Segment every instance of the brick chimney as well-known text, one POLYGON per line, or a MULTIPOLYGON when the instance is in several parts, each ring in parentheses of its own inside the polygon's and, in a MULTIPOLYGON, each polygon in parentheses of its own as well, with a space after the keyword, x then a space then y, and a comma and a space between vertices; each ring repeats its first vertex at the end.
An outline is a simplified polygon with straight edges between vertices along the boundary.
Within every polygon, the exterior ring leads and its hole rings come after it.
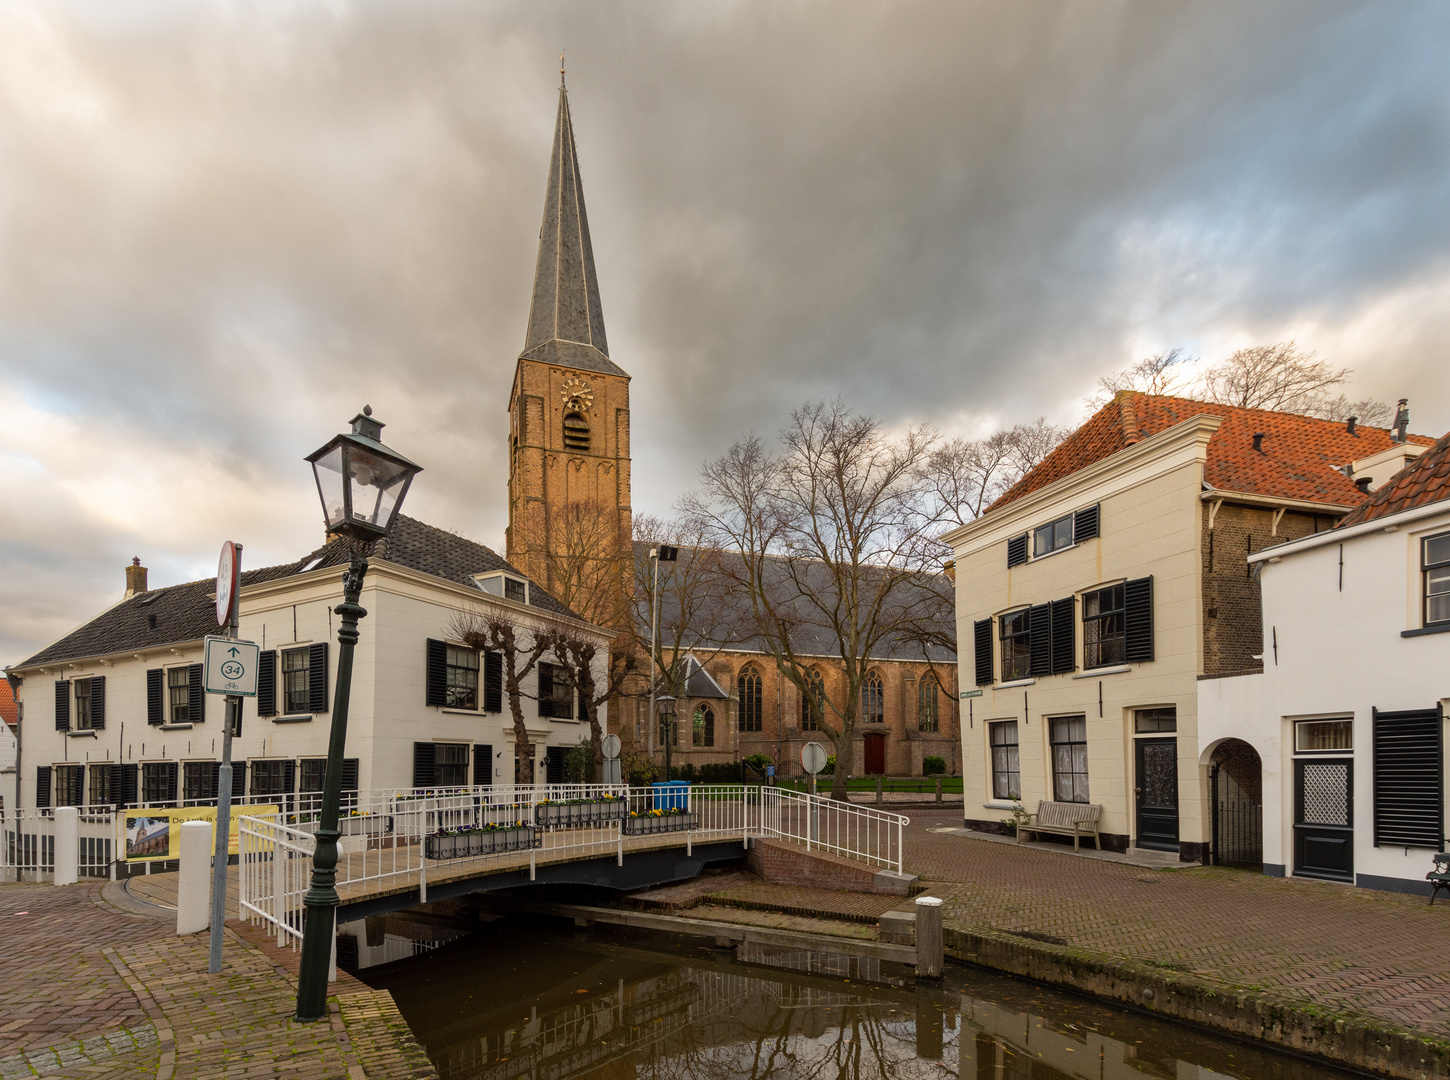
POLYGON ((147 568, 142 566, 139 557, 134 557, 131 564, 125 568, 126 590, 123 598, 128 599, 134 596, 148 591, 147 574, 147 568))

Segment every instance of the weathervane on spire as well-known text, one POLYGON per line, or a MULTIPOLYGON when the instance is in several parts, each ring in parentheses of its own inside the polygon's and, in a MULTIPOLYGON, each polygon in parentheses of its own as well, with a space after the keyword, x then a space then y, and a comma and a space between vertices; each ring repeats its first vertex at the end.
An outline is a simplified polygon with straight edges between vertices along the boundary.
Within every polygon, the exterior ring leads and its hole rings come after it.
POLYGON ((564 85, 565 69, 565 51, 561 48, 560 63, 561 86, 564 85))

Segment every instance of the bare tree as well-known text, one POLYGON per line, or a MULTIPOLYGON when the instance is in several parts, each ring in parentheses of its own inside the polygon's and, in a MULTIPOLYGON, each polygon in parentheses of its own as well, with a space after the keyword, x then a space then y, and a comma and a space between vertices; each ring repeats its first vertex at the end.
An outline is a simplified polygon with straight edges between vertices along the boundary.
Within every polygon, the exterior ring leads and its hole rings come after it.
POLYGON ((702 468, 703 493, 689 500, 688 507, 732 556, 721 559, 721 575, 749 601, 752 634, 807 703, 818 728, 834 744, 838 765, 832 781, 832 798, 845 799, 859 717, 861 689, 876 654, 900 626, 918 615, 923 582, 931 576, 930 518, 921 511, 929 499, 922 468, 934 445, 934 435, 924 428, 911 428, 897 438, 886 435, 875 418, 852 413, 840 401, 797 408, 776 453, 753 435, 702 468), (813 662, 827 651, 840 663, 844 686, 817 693, 811 678, 813 662))
POLYGON ((553 631, 549 640, 549 647, 568 674, 582 714, 581 718, 589 724, 593 780, 602 782, 604 759, 602 741, 605 733, 599 719, 599 706, 623 696, 626 684, 635 681, 643 666, 644 655, 638 648, 606 650, 610 661, 605 670, 605 678, 602 686, 596 674, 599 645, 574 629, 561 627, 553 631))
POLYGON ((530 546, 542 556, 545 580, 541 584, 568 609, 599 625, 615 630, 625 630, 630 622, 629 593, 632 558, 630 537, 622 533, 617 509, 592 501, 570 501, 550 514, 548 536, 530 546))
POLYGON ((940 523, 949 526, 963 525, 979 516, 983 510, 1039 463, 1070 433, 1068 429, 1050 424, 1045 417, 1038 417, 1033 423, 1018 425, 977 440, 959 438, 935 445, 922 465, 923 478, 940 523))
POLYGON ((543 656, 555 647, 557 635, 555 631, 534 629, 501 612, 473 609, 456 613, 448 629, 448 635, 474 649, 497 652, 501 658, 503 689, 512 719, 516 745, 515 784, 523 785, 533 784, 535 748, 529 737, 523 714, 522 700, 528 696, 522 689, 522 682, 536 667, 543 656))
POLYGON ((1141 359, 1123 370, 1099 378, 1097 389, 1085 402, 1089 412, 1095 412, 1110 401, 1123 389, 1158 395, 1181 395, 1190 393, 1192 381, 1187 368, 1197 362, 1197 358, 1191 358, 1179 347, 1141 359))

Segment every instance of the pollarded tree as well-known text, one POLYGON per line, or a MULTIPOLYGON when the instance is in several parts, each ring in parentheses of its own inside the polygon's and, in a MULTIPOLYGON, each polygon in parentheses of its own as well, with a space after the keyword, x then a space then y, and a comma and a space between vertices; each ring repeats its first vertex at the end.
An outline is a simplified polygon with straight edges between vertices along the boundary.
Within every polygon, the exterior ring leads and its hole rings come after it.
POLYGON ((503 681, 503 693, 509 707, 515 738, 515 784, 523 785, 533 784, 535 747, 529 736, 523 713, 523 698, 531 697, 522 690, 523 680, 534 671, 540 660, 556 645, 557 631, 533 627, 502 613, 475 609, 456 613, 448 629, 450 636, 474 649, 496 653, 500 656, 503 681))
POLYGON ((859 718, 861 692, 874 654, 921 614, 934 581, 933 517, 922 509, 931 505, 923 468, 936 439, 929 429, 914 427, 897 436, 886 435, 876 418, 855 414, 840 401, 797 408, 775 450, 753 435, 702 468, 702 492, 686 501, 690 514, 706 528, 716 547, 727 549, 718 566, 730 588, 749 601, 749 634, 808 703, 817 727, 834 745, 838 765, 832 781, 832 798, 845 800, 859 718), (825 653, 839 660, 842 676, 821 694, 811 679, 811 667, 825 653))

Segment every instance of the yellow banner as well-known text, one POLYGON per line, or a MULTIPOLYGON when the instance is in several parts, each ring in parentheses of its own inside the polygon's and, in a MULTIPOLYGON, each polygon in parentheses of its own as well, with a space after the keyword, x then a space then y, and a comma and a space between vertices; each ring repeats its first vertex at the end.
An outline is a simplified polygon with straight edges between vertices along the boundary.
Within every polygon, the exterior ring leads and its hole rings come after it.
MULTIPOLYGON (((189 821, 206 821, 212 824, 212 838, 210 850, 215 851, 215 832, 216 808, 212 806, 184 808, 153 808, 125 811, 123 824, 125 860, 138 862, 174 860, 179 858, 179 829, 182 823, 189 821)), ((229 824, 228 851, 233 855, 238 853, 238 818, 240 814, 253 815, 278 814, 281 808, 274 805, 232 806, 229 824)))

